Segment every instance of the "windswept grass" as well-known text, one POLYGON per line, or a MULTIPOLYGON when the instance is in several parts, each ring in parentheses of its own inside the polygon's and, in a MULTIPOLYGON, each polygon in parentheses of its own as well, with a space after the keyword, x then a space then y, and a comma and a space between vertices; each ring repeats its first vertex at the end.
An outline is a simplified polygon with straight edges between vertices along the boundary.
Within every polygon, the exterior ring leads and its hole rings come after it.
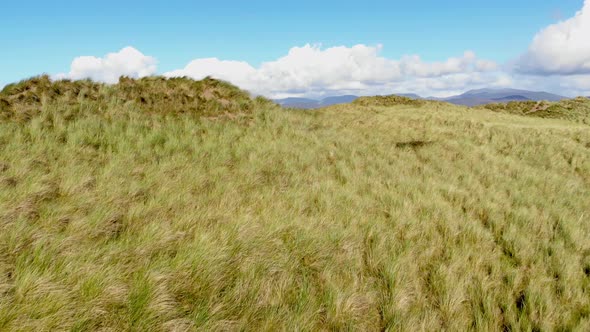
POLYGON ((355 105, 368 106, 389 106, 408 105, 413 106, 420 107, 432 102, 420 99, 416 99, 402 96, 394 95, 389 95, 387 96, 380 96, 364 97, 360 97, 355 100, 351 103, 355 105))
POLYGON ((494 111, 542 118, 563 119, 585 124, 590 125, 590 99, 585 97, 578 97, 578 98, 556 102, 538 102, 534 101, 516 102, 512 102, 501 104, 490 104, 479 107, 485 109, 494 111))
POLYGON ((199 81, 183 78, 148 77, 140 79, 121 78, 117 84, 107 85, 86 80, 80 81, 51 81, 48 76, 41 76, 6 86, 0 93, 0 117, 6 119, 29 120, 39 114, 45 105, 58 105, 71 117, 77 116, 81 112, 99 113, 119 107, 137 108, 147 113, 170 114, 177 114, 181 113, 200 116, 241 115, 249 113, 258 106, 271 105, 270 101, 260 97, 253 100, 249 94, 228 83, 209 78, 199 81))
MULTIPOLYGON (((254 104, 245 118, 198 116, 180 112, 146 111, 136 101, 106 103, 103 109, 83 98, 74 107, 61 100, 44 103, 25 119, 16 112, 0 121, 0 330, 20 331, 89 330, 184 331, 284 330, 447 331, 590 330, 590 127, 570 121, 519 116, 441 104, 424 105, 355 103, 314 111, 284 111, 269 103, 254 104)), ((97 95, 123 95, 111 87, 99 86, 97 95)))

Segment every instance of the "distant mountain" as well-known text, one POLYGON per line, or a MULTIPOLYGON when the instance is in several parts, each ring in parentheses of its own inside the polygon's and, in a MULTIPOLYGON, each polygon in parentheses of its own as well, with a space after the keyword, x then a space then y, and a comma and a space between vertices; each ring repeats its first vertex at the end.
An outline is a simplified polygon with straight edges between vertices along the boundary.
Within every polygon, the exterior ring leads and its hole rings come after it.
MULTIPOLYGON (((416 94, 408 93, 398 93, 397 95, 410 98, 443 101, 459 105, 470 106, 474 106, 492 103, 500 103, 514 101, 537 101, 541 100, 552 101, 559 101, 568 98, 559 95, 543 92, 504 88, 502 89, 484 88, 484 89, 471 90, 462 94, 445 98, 431 97, 424 98, 416 94)), ((358 98, 358 96, 350 95, 329 97, 321 100, 317 100, 304 98, 288 98, 275 100, 276 103, 286 107, 290 107, 308 109, 318 108, 343 103, 349 103, 358 98)))
POLYGON ((499 98, 493 98, 494 101, 502 102, 509 101, 527 101, 532 100, 524 96, 520 95, 512 95, 508 96, 499 98))
POLYGON ((323 107, 324 106, 328 106, 337 104, 348 103, 352 102, 358 98, 358 96, 350 95, 344 95, 342 96, 336 96, 324 98, 324 99, 320 101, 320 105, 323 107))
POLYGON ((273 100, 278 104, 285 107, 289 107, 305 109, 310 109, 324 107, 337 104, 349 103, 357 99, 359 96, 349 95, 344 95, 340 96, 334 96, 325 98, 321 100, 317 100, 305 98, 289 98, 279 99, 273 100))
POLYGON ((439 99, 440 100, 460 105, 470 106, 474 106, 491 103, 515 101, 524 101, 531 100, 536 101, 541 100, 554 101, 558 101, 563 99, 567 99, 567 97, 562 96, 545 92, 538 92, 525 90, 511 89, 491 89, 487 88, 483 89, 471 90, 457 96, 439 99))
POLYGON ((280 105, 285 107, 289 107, 306 109, 317 108, 321 106, 319 106, 319 102, 320 101, 311 99, 303 98, 286 98, 282 99, 276 99, 273 101, 280 105))

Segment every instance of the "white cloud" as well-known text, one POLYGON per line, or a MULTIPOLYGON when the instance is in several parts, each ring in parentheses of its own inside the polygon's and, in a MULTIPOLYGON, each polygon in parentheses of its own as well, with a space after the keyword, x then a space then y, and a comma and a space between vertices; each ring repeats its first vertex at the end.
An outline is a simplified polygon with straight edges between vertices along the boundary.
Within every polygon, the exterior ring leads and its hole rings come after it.
MULTIPOLYGON (((369 95, 399 93, 414 93, 424 96, 442 97, 460 93, 466 90, 488 87, 508 87, 553 92, 568 96, 590 95, 590 0, 586 0, 583 7, 574 17, 543 29, 536 35, 527 52, 512 64, 500 65, 493 61, 478 58, 474 52, 466 51, 462 55, 435 62, 425 61, 418 55, 408 55, 395 60, 381 55, 383 45, 370 46, 361 44, 350 47, 342 46, 323 48, 319 45, 307 45, 291 48, 283 57, 254 66, 246 62, 213 58, 194 59, 183 68, 164 73, 168 77, 187 76, 198 80, 210 76, 228 81, 253 93, 275 98, 290 97, 318 97, 343 94, 369 95)), ((83 79, 87 78, 115 84, 121 75, 141 77, 157 73, 156 60, 131 47, 126 47, 118 52, 108 54, 102 58, 91 56, 77 57, 72 63, 70 73, 53 76, 57 78, 83 79)))
POLYGON ((205 58, 203 59, 197 59, 192 61, 183 69, 176 70, 166 73, 165 76, 172 77, 187 76, 196 79, 202 79, 208 76, 212 76, 219 79, 230 81, 239 86, 243 86, 247 84, 252 77, 256 74, 256 70, 246 62, 234 61, 223 61, 216 58, 205 58))
POLYGON ((487 60, 477 60, 477 61, 475 64, 475 68, 479 71, 493 71, 498 69, 498 65, 495 62, 487 60))
POLYGON ((108 54, 102 58, 91 56, 81 56, 74 59, 71 65, 70 72, 66 74, 62 73, 54 76, 54 78, 59 79, 67 78, 76 80, 89 78, 97 81, 109 83, 116 83, 120 76, 127 76, 137 78, 148 76, 155 74, 157 70, 157 62, 155 58, 143 54, 133 47, 126 47, 117 52, 108 54))
POLYGON ((590 96, 590 74, 583 75, 574 75, 559 77, 556 84, 560 85, 554 88, 556 89, 561 89, 568 92, 569 96, 590 96))
MULTIPOLYGON (((215 58, 195 59, 183 68, 164 73, 168 77, 188 76, 197 80, 209 76, 225 80, 254 93, 271 97, 284 96, 303 96, 316 97, 325 95, 346 93, 367 95, 372 94, 387 94, 395 92, 413 92, 425 95, 437 95, 446 94, 475 86, 498 85, 497 64, 491 61, 480 59, 470 50, 460 56, 437 62, 425 62, 417 55, 405 56, 398 60, 380 56, 382 46, 355 45, 351 47, 341 46, 322 49, 322 46, 308 44, 301 47, 292 47, 285 56, 255 67, 246 62, 222 60, 215 58)), ((120 76, 141 77, 157 74, 157 62, 155 58, 145 55, 133 47, 127 47, 117 52, 108 54, 103 57, 83 56, 73 59, 69 73, 53 75, 54 79, 82 79, 89 78, 99 82, 116 83, 120 76)))
POLYGON ((534 38, 526 53, 516 62, 516 71, 523 73, 546 75, 573 75, 590 73, 590 0, 585 0, 583 7, 574 17, 564 21, 549 26, 540 31, 534 38))
MULTIPOLYGON (((284 56, 256 67, 242 61, 231 61, 208 58, 192 60, 185 68, 165 73, 168 77, 186 76, 199 79, 209 76, 225 80, 254 93, 276 98, 293 96, 304 97, 318 97, 343 94, 367 95, 401 93, 414 93, 424 96, 442 97, 461 93, 466 90, 488 87, 509 87, 556 92, 570 96, 590 94, 590 75, 553 76, 549 78, 543 76, 514 73, 504 70, 495 62, 479 58, 470 50, 459 56, 436 62, 426 62, 416 55, 405 56, 397 60, 380 56, 382 46, 357 45, 350 47, 342 46, 323 49, 317 45, 306 45, 301 47, 294 47, 284 56)), ((54 75, 56 79, 62 78, 79 79, 87 78, 108 83, 116 83, 120 76, 141 77, 157 74, 156 59, 145 55, 130 46, 117 52, 108 54, 103 57, 85 56, 74 59, 69 73, 54 75)))
POLYGON ((381 46, 356 45, 351 47, 340 46, 322 49, 319 45, 308 45, 301 47, 293 47, 285 56, 273 61, 263 63, 257 68, 245 62, 221 60, 214 58, 192 60, 185 68, 165 73, 167 77, 186 76, 198 79, 209 76, 229 81, 254 93, 273 97, 280 96, 317 96, 335 93, 346 93, 373 94, 381 92, 390 93, 412 87, 421 87, 419 93, 439 92, 446 88, 440 84, 447 84, 454 89, 466 88, 466 83, 480 82, 493 85, 496 77, 490 72, 497 69, 497 65, 492 61, 478 59, 473 52, 467 51, 462 56, 450 58, 441 62, 425 62, 417 55, 403 57, 399 60, 390 59, 380 56, 381 46))

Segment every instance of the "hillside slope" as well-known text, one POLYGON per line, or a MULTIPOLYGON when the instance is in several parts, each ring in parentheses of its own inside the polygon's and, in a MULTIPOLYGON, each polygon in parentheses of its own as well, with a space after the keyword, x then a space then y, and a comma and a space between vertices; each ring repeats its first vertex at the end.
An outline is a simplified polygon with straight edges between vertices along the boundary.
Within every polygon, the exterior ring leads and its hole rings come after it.
POLYGON ((524 101, 528 100, 535 101, 559 101, 567 98, 565 97, 550 93, 539 91, 534 91, 515 89, 493 89, 487 88, 483 89, 471 90, 464 93, 463 94, 442 99, 444 101, 452 103, 457 105, 472 106, 482 105, 492 103, 516 101, 524 101))
POLYGON ((564 100, 556 102, 549 102, 543 101, 539 102, 531 101, 526 101, 520 102, 516 101, 507 103, 490 104, 479 107, 481 108, 498 112, 508 113, 522 115, 532 117, 537 117, 551 119, 562 119, 584 124, 590 125, 590 98, 579 97, 574 99, 564 100))
MULTIPOLYGON (((452 104, 472 107, 475 106, 493 103, 501 103, 513 101, 558 101, 568 99, 564 96, 556 95, 551 93, 516 89, 505 89, 487 88, 485 89, 470 90, 459 95, 450 96, 445 98, 429 97, 424 98, 416 94, 410 93, 394 93, 393 95, 415 99, 421 99, 447 102, 452 104)), ((360 97, 351 95, 332 97, 321 100, 316 100, 304 98, 288 98, 275 100, 280 106, 308 109, 312 109, 330 106, 335 104, 350 103, 360 97)))
POLYGON ((230 113, 239 114, 248 113, 254 109, 256 105, 265 104, 271 102, 261 97, 253 100, 249 94, 230 84, 225 82, 209 78, 200 81, 196 81, 186 78, 177 78, 151 77, 139 79, 133 79, 122 77, 118 83, 113 85, 107 85, 90 81, 51 81, 48 76, 41 76, 6 86, 0 93, 0 117, 6 118, 29 119, 42 112, 44 106, 62 107, 64 112, 87 110, 91 112, 100 112, 118 107, 136 108, 149 113, 173 114, 180 113, 186 113, 201 116, 211 116, 230 113))
MULTIPOLYGON (((548 119, 459 107, 437 102, 361 98, 354 103, 312 111, 287 111, 268 103, 240 99, 206 109, 205 114, 247 110, 245 117, 192 116, 178 107, 141 109, 137 100, 124 101, 118 88, 99 86, 89 96, 117 96, 97 105, 78 90, 75 103, 49 98, 39 89, 32 100, 22 85, 4 91, 1 98, 9 103, 0 122, 0 330, 117 330, 164 331, 218 330, 360 330, 364 331, 425 330, 589 330, 590 321, 590 127, 570 120, 548 119), (29 108, 16 102, 21 94, 29 108)), ((173 90, 171 105, 186 103, 193 91, 173 90)), ((192 96, 206 100, 206 89, 192 96)))

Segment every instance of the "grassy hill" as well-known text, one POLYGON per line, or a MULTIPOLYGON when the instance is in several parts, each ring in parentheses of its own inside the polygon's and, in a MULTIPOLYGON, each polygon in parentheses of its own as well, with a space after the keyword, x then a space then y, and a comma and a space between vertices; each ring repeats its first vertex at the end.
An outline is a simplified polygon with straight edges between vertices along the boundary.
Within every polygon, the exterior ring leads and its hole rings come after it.
POLYGON ((496 104, 490 104, 479 107, 485 109, 499 112, 551 119, 563 119, 588 125, 590 125, 590 99, 583 97, 579 97, 574 99, 551 102, 543 101, 539 102, 533 101, 512 102, 496 104))
POLYGON ((52 82, 48 76, 41 76, 6 86, 0 93, 0 117, 22 120, 29 120, 43 112, 43 106, 58 107, 72 118, 81 112, 99 113, 111 111, 118 108, 140 109, 146 113, 171 114, 188 114, 200 116, 217 116, 225 114, 242 115, 249 113, 258 105, 272 103, 264 98, 251 99, 249 94, 228 83, 209 78, 199 81, 183 78, 148 77, 137 80, 122 77, 117 85, 107 85, 90 81, 71 81, 67 80, 52 82))
MULTIPOLYGON (((513 110, 470 109, 437 102, 420 102, 384 97, 359 99, 353 103, 312 111, 286 111, 263 99, 255 100, 231 85, 214 80, 162 79, 122 80, 118 85, 106 86, 90 82, 52 82, 39 78, 6 87, 0 94, 0 330, 18 331, 89 330, 185 331, 294 330, 428 331, 443 330, 589 330, 590 320, 590 126, 566 116, 549 119, 513 110)), ((574 105, 572 113, 586 112, 574 105)))

